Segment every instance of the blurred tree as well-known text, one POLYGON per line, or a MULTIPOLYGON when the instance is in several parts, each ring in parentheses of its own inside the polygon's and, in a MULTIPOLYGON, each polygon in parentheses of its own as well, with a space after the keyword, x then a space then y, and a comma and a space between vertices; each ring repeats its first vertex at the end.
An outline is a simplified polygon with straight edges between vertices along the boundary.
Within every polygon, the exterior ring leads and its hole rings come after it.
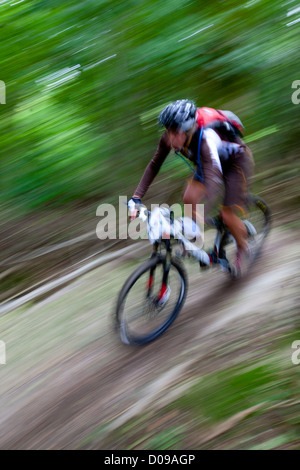
MULTIPOLYGON (((199 106, 213 106, 234 111, 244 122, 249 140, 256 150, 256 159, 267 164, 298 152, 298 122, 300 106, 292 104, 292 81, 299 79, 299 40, 300 14, 296 1, 254 0, 238 4, 232 1, 218 0, 208 3, 191 0, 177 0, 175 9, 173 0, 117 0, 113 3, 107 0, 88 0, 84 1, 30 1, 0 1, 2 44, 0 53, 1 67, 0 79, 6 83, 6 104, 1 106, 1 125, 2 143, 0 152, 2 203, 23 204, 29 211, 43 204, 64 205, 67 201, 110 197, 134 188, 156 145, 159 134, 156 117, 164 105, 174 99, 185 97, 193 98, 199 106)), ((176 177, 176 169, 171 164, 170 171, 176 177)))

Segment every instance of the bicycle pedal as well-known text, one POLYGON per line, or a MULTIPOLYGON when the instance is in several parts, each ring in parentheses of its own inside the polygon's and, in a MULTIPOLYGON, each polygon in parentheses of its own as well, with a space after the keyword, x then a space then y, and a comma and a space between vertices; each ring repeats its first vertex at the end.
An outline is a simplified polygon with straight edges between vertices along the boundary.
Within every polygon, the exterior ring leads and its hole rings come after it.
POLYGON ((215 251, 213 250, 211 250, 207 253, 210 259, 210 264, 217 264, 218 262, 218 257, 215 251))
POLYGON ((201 261, 199 261, 200 268, 202 269, 206 269, 210 267, 211 266, 204 263, 201 261))
POLYGON ((218 263, 220 270, 220 271, 224 272, 228 272, 230 270, 229 268, 229 264, 227 260, 225 259, 218 258, 218 263))

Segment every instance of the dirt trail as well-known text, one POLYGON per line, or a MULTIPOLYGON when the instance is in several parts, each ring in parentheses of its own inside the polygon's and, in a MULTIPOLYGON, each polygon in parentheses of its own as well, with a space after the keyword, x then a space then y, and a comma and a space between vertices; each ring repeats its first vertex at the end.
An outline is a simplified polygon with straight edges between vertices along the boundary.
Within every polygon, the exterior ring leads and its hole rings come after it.
MULTIPOLYGON (((268 332, 294 328, 299 301, 299 263, 298 232, 276 230, 269 236, 262 254, 246 280, 234 283, 217 270, 199 274, 196 264, 187 265, 190 285, 188 297, 183 310, 174 324, 165 335, 153 343, 141 348, 132 348, 121 344, 113 330, 111 317, 117 292, 135 263, 121 259, 94 270, 42 302, 25 306, 1 318, 1 339, 7 343, 7 364, 0 366, 1 388, 0 427, 0 449, 48 449, 103 448, 109 435, 129 420, 151 408, 158 411, 175 397, 184 394, 196 378, 221 366, 239 363, 239 356, 229 354, 224 357, 219 354, 225 343, 241 345, 240 356, 246 351, 245 339, 260 337, 260 326, 269 324, 268 332), (290 312, 284 323, 280 317, 285 311, 290 312)), ((256 355, 255 350, 250 348, 249 354, 256 355)))

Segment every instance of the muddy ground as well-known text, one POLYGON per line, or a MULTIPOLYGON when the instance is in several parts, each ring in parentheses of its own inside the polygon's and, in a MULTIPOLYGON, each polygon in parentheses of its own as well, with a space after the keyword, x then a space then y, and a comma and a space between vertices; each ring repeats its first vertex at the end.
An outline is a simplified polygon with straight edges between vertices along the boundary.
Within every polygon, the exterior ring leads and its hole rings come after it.
POLYGON ((182 449, 263 448, 300 448, 300 412, 297 396, 300 366, 292 363, 292 342, 300 339, 299 302, 299 228, 274 227, 266 242, 261 256, 245 280, 234 282, 216 269, 201 273, 197 264, 191 261, 185 263, 189 278, 189 293, 183 309, 173 325, 161 338, 144 347, 130 347, 122 344, 114 329, 112 319, 117 295, 127 276, 141 260, 146 258, 150 249, 145 241, 145 253, 126 254, 89 272, 44 298, 31 301, 0 317, 1 340, 6 342, 6 364, 1 366, 0 449, 182 449))

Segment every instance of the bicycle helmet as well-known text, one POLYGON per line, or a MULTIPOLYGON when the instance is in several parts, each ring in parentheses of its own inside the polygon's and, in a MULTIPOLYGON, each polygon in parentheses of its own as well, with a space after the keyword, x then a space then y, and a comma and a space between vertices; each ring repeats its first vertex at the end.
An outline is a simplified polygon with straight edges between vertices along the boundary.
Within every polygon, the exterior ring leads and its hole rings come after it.
POLYGON ((185 132, 191 129, 195 122, 196 106, 193 101, 187 99, 182 100, 178 100, 170 104, 164 108, 160 114, 159 119, 160 124, 168 129, 171 129, 175 131, 181 131, 185 132))

